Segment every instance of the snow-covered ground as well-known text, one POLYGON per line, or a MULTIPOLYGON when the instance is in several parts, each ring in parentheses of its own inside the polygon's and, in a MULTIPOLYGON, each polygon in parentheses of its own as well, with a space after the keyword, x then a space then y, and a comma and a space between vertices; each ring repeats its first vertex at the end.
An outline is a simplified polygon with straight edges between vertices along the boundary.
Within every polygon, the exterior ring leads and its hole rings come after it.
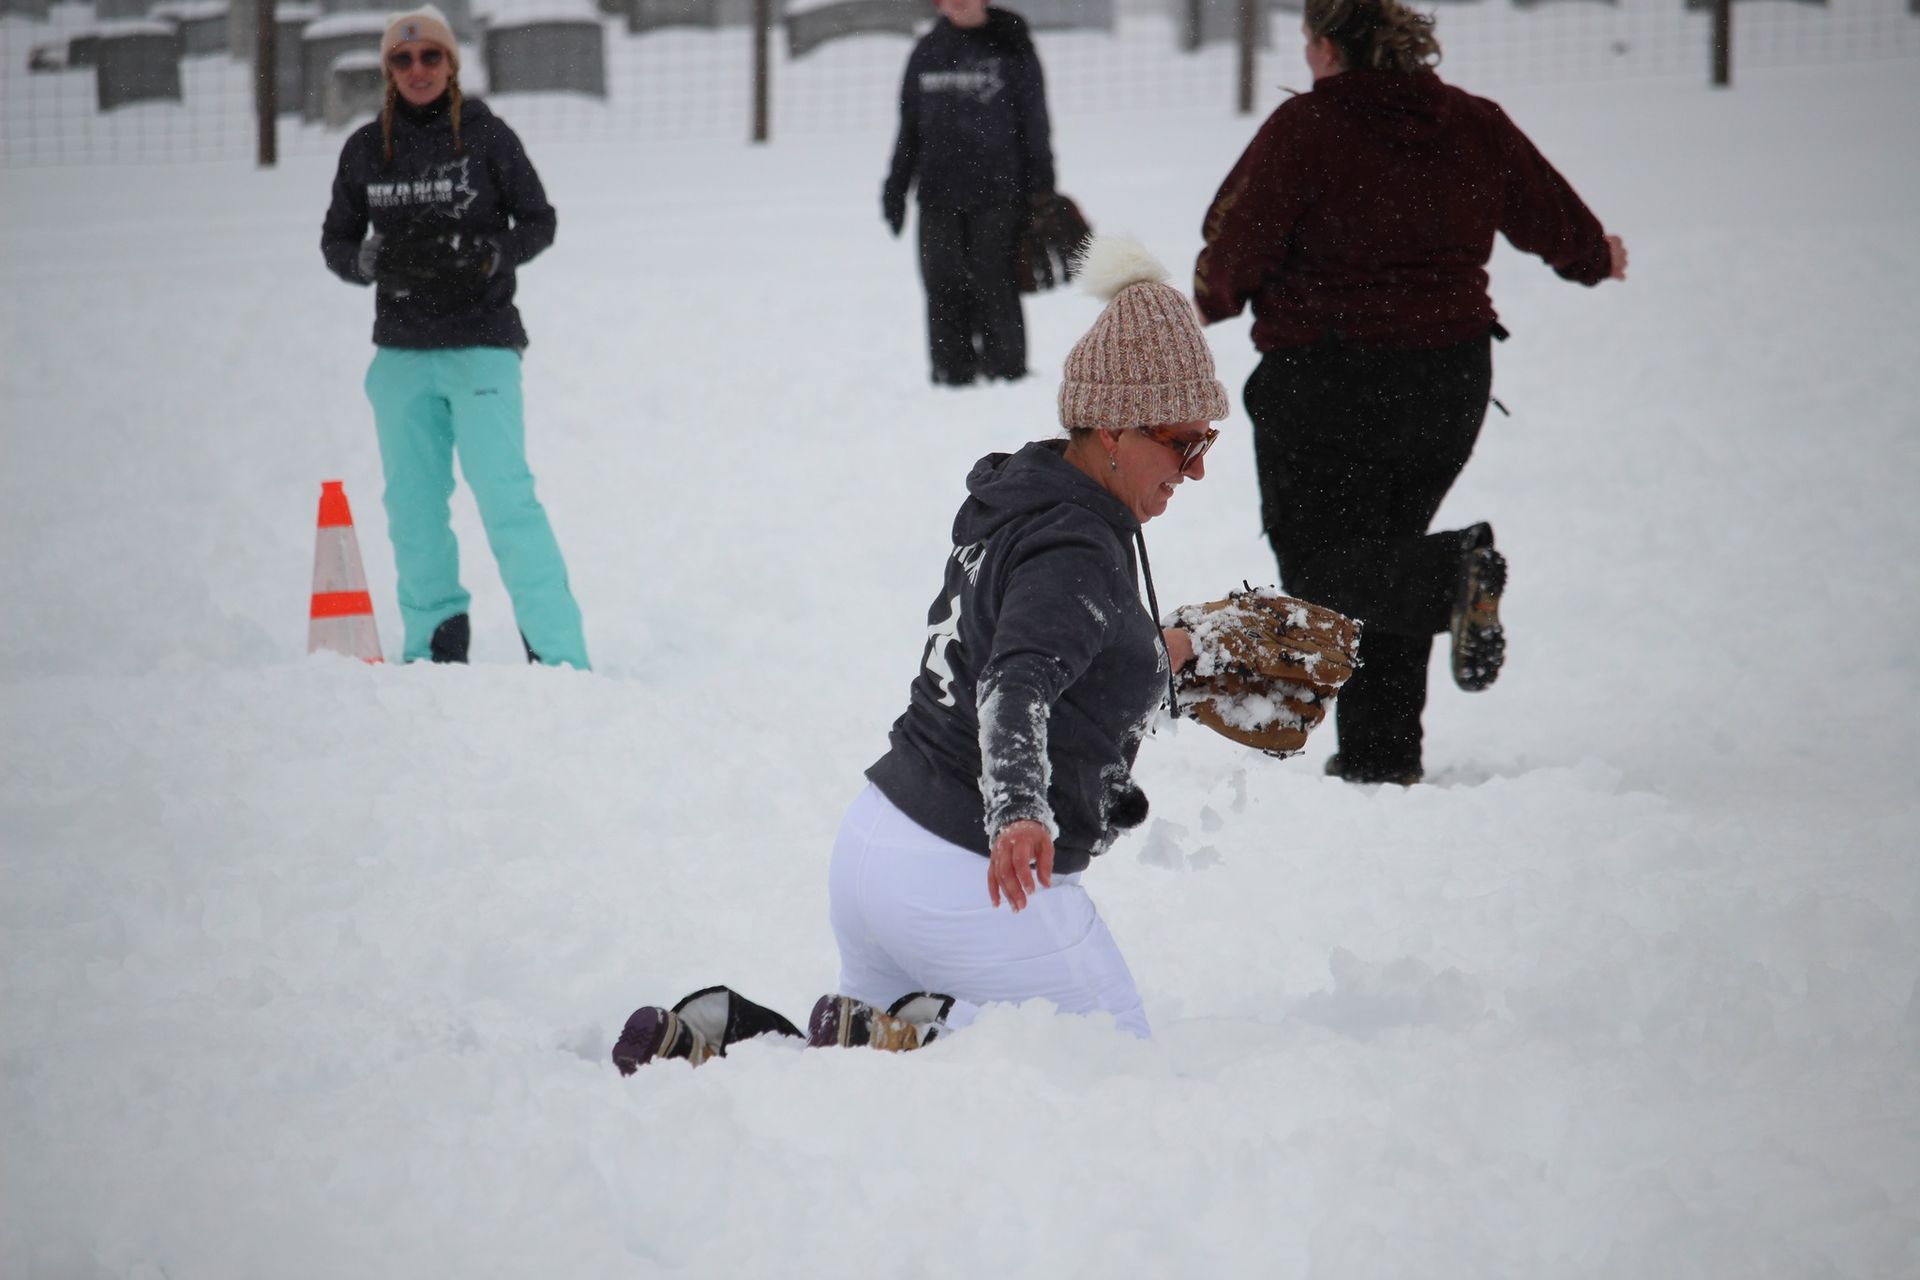
MULTIPOLYGON (((1033 1007, 992 1009, 963 1036, 902 1057, 754 1043, 697 1072, 671 1062, 622 1080, 606 1053, 629 1011, 722 980, 799 1018, 837 976, 823 889, 830 834, 906 695, 964 470, 976 455, 1052 432, 1053 371, 1097 308, 1068 293, 1029 306, 1035 378, 1011 388, 929 389, 909 243, 885 236, 874 198, 891 130, 884 124, 757 149, 648 142, 610 151, 531 138, 562 231, 523 279, 531 453, 586 613, 594 674, 527 668, 465 490, 457 514, 475 596, 476 666, 450 670, 303 657, 318 482, 346 480, 387 644, 399 635, 363 374, 372 300, 324 273, 316 244, 332 163, 36 170, 0 184, 0 1077, 0 1274, 12 1278, 1075 1276, 1871 1278, 1920 1274, 1920 607, 1920 172, 1912 151, 1920 82, 1900 63, 1748 74, 1731 94, 1681 82, 1511 90, 1500 98, 1633 249, 1631 281, 1586 292, 1503 250, 1497 414, 1442 520, 1492 519, 1512 563, 1510 665, 1492 692, 1462 696, 1436 666, 1424 787, 1356 789, 1320 777, 1331 734, 1289 763, 1254 757, 1190 724, 1160 733, 1141 756, 1155 817, 1086 877, 1139 977, 1156 1040, 1033 1007)), ((1101 226, 1143 236, 1184 278, 1206 202, 1254 122, 1192 111, 1062 115, 1061 179, 1101 226)), ((1241 417, 1149 534, 1163 603, 1272 579, 1241 417)), ((1254 365, 1243 320, 1211 331, 1235 391, 1254 365)))

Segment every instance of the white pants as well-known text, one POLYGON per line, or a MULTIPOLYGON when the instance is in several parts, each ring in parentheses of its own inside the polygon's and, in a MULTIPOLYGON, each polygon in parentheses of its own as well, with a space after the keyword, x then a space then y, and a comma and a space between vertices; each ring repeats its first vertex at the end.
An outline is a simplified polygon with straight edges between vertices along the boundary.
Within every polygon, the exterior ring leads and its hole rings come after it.
POLYGON ((1109 1012, 1121 1028, 1146 1039, 1151 1032, 1126 961, 1076 874, 1054 876, 1052 887, 1037 890, 1021 913, 990 905, 986 859, 924 830, 870 784, 848 809, 834 844, 829 877, 830 915, 841 957, 840 992, 884 1009, 907 992, 932 991, 957 998, 948 1024, 957 1028, 972 1020, 981 1004, 1045 998, 1067 1013, 1109 1012))

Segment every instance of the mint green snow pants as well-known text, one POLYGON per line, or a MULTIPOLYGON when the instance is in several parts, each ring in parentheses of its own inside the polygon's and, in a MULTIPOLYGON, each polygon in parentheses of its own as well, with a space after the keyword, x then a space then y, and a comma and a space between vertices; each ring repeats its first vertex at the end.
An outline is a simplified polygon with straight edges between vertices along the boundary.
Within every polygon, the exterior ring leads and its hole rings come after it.
POLYGON ((458 546, 449 520, 456 451, 525 641, 543 663, 589 669, 580 612, 572 594, 563 558, 526 461, 519 353, 499 346, 416 351, 381 346, 368 369, 364 387, 373 407, 385 479, 384 502, 395 559, 404 636, 403 661, 426 660, 435 628, 449 617, 467 612, 470 596, 460 583, 458 546))

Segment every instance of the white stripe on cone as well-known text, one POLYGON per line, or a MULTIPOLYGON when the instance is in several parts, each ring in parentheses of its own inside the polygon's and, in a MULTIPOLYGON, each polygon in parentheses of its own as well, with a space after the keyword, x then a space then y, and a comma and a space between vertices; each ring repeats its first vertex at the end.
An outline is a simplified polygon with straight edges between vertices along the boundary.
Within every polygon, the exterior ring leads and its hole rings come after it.
POLYGON ((360 552, 342 481, 323 481, 316 541, 308 654, 324 650, 375 663, 383 661, 360 552))

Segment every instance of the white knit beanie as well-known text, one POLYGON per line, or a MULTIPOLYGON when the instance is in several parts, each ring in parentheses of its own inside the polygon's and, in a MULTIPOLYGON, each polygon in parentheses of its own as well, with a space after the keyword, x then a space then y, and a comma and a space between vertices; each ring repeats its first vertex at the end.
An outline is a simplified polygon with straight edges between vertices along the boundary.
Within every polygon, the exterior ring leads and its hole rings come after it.
POLYGON ((1190 300, 1165 282, 1169 273, 1137 240, 1120 236, 1096 236, 1081 258, 1079 273, 1084 290, 1108 301, 1099 318, 1067 355, 1058 401, 1062 427, 1122 430, 1154 425, 1226 419, 1230 412, 1226 391, 1215 375, 1214 361, 1190 300))
POLYGON ((412 10, 389 14, 381 45, 380 54, 383 66, 388 56, 399 44, 412 41, 424 41, 439 45, 447 51, 455 71, 459 70, 459 48, 448 19, 435 5, 429 3, 412 10))

